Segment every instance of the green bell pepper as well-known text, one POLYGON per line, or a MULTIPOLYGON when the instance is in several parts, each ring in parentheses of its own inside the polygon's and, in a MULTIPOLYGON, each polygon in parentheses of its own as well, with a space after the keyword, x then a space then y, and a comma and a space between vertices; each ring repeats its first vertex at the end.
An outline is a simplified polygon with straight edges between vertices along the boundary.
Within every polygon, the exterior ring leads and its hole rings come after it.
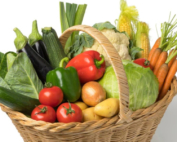
POLYGON ((76 69, 73 67, 64 68, 63 65, 64 62, 68 62, 70 58, 66 57, 61 60, 59 67, 49 72, 48 73, 46 77, 46 81, 52 83, 53 86, 57 86, 61 88, 64 94, 65 101, 66 100, 70 102, 74 102, 76 101, 80 98, 81 92, 81 87, 78 75, 76 69))

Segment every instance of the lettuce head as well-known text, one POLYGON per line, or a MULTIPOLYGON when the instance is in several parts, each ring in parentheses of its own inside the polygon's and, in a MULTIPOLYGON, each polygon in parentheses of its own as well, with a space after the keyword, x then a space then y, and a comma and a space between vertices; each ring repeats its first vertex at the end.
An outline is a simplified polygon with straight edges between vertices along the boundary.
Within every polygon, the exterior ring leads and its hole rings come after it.
MULTIPOLYGON (((156 77, 150 68, 145 68, 136 64, 131 61, 123 61, 124 69, 126 73, 128 81, 129 89, 129 108, 134 111, 143 108, 145 108, 153 104, 156 100, 158 96, 158 81, 156 77)), ((106 70, 105 74, 104 75, 99 81, 99 82, 105 89, 107 94, 107 98, 118 98, 119 100, 119 94, 118 81, 116 77, 115 73, 112 66, 109 66, 106 70)))

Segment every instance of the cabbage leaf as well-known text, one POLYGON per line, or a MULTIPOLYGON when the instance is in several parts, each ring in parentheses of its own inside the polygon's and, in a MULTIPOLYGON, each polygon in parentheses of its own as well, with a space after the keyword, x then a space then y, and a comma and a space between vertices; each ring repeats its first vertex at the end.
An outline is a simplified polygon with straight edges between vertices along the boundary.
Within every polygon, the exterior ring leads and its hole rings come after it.
MULTIPOLYGON (((126 73, 128 81, 129 89, 129 108, 134 111, 143 108, 145 108, 151 105, 156 101, 158 94, 158 81, 156 77, 153 73, 150 68, 144 68, 136 64, 135 64, 131 61, 123 61, 124 69, 126 73)), ((103 77, 99 82, 107 92, 107 98, 118 98, 119 100, 119 95, 118 82, 112 66, 111 66, 107 68, 105 73, 103 77)))
POLYGON ((8 72, 5 77, 5 82, 9 85, 12 90, 19 93, 27 96, 33 98, 38 99, 38 94, 43 87, 43 85, 39 78, 38 77, 36 72, 34 69, 32 64, 30 60, 26 54, 27 53, 20 53, 15 59, 13 64, 9 71, 8 72))

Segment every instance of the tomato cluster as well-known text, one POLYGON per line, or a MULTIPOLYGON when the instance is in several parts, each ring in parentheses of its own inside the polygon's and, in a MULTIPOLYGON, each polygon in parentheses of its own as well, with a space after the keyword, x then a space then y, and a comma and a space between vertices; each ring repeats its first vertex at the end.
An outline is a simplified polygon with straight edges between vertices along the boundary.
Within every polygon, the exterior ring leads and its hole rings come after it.
POLYGON ((63 99, 63 93, 61 89, 59 87, 55 86, 51 86, 51 84, 47 84, 47 87, 44 88, 40 91, 39 96, 39 100, 42 105, 37 106, 32 112, 31 114, 31 118, 38 121, 41 120, 41 121, 50 122, 52 123, 56 121, 56 119, 60 122, 66 123, 73 122, 81 122, 82 120, 82 111, 76 104, 70 103, 62 103, 63 99), (55 112, 55 108, 58 106, 59 106, 55 112))

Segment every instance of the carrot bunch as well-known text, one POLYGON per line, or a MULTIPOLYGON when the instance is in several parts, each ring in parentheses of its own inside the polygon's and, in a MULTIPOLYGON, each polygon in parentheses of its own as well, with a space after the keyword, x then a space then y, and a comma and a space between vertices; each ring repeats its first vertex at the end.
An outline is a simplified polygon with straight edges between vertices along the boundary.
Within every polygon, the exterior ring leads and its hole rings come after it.
POLYGON ((161 37, 157 39, 154 45, 149 54, 148 58, 150 62, 150 64, 155 75, 156 75, 159 82, 159 98, 157 99, 162 99, 168 91, 169 88, 172 80, 177 70, 177 62, 176 58, 177 54, 177 33, 173 33, 173 31, 177 26, 177 20, 174 20, 176 15, 174 15, 172 19, 169 18, 169 21, 162 24, 161 25, 161 37), (170 50, 172 51, 168 57, 168 51, 170 50), (171 50, 174 47, 175 47, 175 50, 171 50))
MULTIPOLYGON (((152 57, 151 61, 155 61, 153 59, 153 57, 157 57, 154 59, 156 59, 153 71, 156 76, 158 72, 158 71, 161 66, 161 65, 165 63, 168 57, 168 51, 172 48, 177 45, 177 33, 173 34, 170 36, 168 41, 168 45, 162 50, 158 48, 156 49, 152 57)), ((171 58, 170 58, 169 62, 173 59, 171 58)))
POLYGON ((177 62, 176 58, 177 54, 177 50, 176 49, 174 50, 173 51, 166 60, 165 63, 162 64, 159 68, 156 74, 155 75, 157 76, 159 83, 159 99, 162 99, 168 91, 169 88, 172 80, 175 75, 175 74, 177 70, 177 62), (173 61, 170 67, 169 65, 170 61, 173 61), (174 59, 176 60, 171 60, 174 59))

